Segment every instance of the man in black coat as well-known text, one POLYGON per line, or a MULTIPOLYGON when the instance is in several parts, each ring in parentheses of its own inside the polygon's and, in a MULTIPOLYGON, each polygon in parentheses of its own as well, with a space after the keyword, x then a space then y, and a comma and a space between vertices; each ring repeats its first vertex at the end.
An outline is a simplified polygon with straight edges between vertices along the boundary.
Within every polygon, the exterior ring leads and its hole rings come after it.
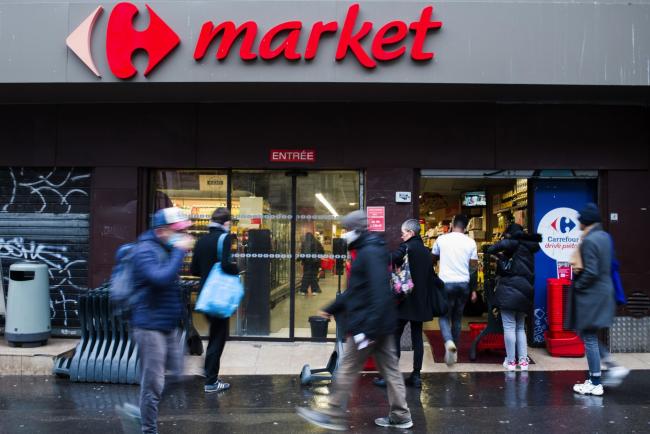
MULTIPOLYGON (((209 233, 200 238, 195 247, 193 254, 191 268, 192 274, 200 277, 201 290, 214 264, 221 262, 222 271, 229 274, 237 275, 239 271, 237 265, 231 261, 232 234, 230 234, 231 216, 230 211, 225 208, 217 208, 212 215, 209 226, 209 233), (221 258, 218 257, 218 244, 220 237, 225 234, 221 258)), ((205 372, 206 376, 204 388, 205 393, 219 392, 230 388, 230 384, 222 381, 218 377, 220 366, 220 360, 229 331, 229 318, 221 318, 205 315, 210 323, 210 330, 209 343, 206 351, 205 366, 205 372)))
POLYGON ((350 393, 368 357, 373 356, 383 377, 386 379, 390 410, 390 416, 376 419, 377 426, 407 429, 413 426, 409 409, 406 402, 404 381, 399 369, 395 348, 396 307, 389 284, 389 254, 382 239, 377 235, 368 231, 366 214, 362 211, 355 211, 342 218, 342 225, 348 231, 344 236, 350 250, 356 250, 356 258, 352 263, 347 290, 321 312, 324 317, 346 313, 346 318, 344 335, 348 336, 342 361, 337 371, 333 384, 333 390, 327 409, 297 408, 297 414, 312 424, 328 429, 339 430, 347 430, 346 417, 346 409, 350 393))

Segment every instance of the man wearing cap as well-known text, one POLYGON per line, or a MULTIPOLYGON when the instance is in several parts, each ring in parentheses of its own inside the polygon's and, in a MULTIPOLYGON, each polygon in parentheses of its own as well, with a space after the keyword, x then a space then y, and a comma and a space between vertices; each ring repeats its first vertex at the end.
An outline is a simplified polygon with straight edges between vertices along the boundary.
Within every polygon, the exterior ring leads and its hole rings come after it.
POLYGON ((184 315, 181 289, 179 285, 179 274, 185 254, 193 247, 193 238, 184 232, 191 224, 184 212, 178 208, 165 208, 156 212, 153 219, 153 228, 142 234, 133 248, 134 292, 141 295, 132 307, 130 322, 131 331, 138 347, 141 373, 139 414, 134 406, 127 404, 117 410, 131 419, 140 417, 143 433, 157 433, 158 405, 164 388, 166 368, 176 375, 182 374, 184 343, 180 341, 180 323, 184 315))
POLYGON ((612 325, 616 307, 615 294, 611 273, 611 266, 613 250, 610 235, 602 229, 600 212, 596 204, 590 203, 579 213, 580 228, 583 232, 582 240, 572 259, 573 270, 575 277, 573 285, 571 310, 568 317, 571 327, 579 332, 584 342, 590 377, 583 383, 574 385, 574 392, 585 395, 604 395, 603 385, 616 388, 621 383, 630 370, 616 364, 611 356, 598 338, 599 331, 612 325), (601 360, 608 369, 601 382, 601 360))
POLYGON ((413 426, 410 412, 405 399, 405 389, 404 380, 399 369, 395 346, 394 334, 397 322, 397 306, 391 292, 389 281, 389 264, 390 258, 384 242, 378 235, 367 230, 367 217, 364 211, 355 211, 342 218, 342 225, 347 231, 344 236, 350 250, 356 251, 356 257, 352 263, 347 290, 320 314, 326 317, 334 315, 345 314, 345 328, 344 332, 347 337, 342 361, 338 369, 332 386, 333 392, 329 400, 329 405, 326 409, 297 408, 297 414, 314 425, 333 430, 347 430, 346 409, 350 394, 368 357, 373 355, 382 376, 386 381, 390 411, 389 416, 376 419, 375 423, 380 426, 407 429, 413 426))

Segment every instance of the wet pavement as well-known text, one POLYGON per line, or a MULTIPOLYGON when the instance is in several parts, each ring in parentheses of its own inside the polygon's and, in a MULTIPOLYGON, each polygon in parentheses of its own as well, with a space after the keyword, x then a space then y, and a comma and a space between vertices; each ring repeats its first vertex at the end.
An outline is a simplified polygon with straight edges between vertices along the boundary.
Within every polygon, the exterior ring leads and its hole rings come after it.
MULTIPOLYGON (((571 385, 584 379, 584 372, 474 373, 424 374, 422 390, 408 389, 407 399, 413 415, 414 428, 402 432, 423 433, 443 432, 447 433, 510 432, 543 433, 650 432, 650 371, 633 371, 620 388, 607 390, 604 397, 584 397, 575 395, 571 390, 571 385)), ((202 378, 188 376, 185 381, 169 388, 161 404, 160 433, 256 433, 322 433, 327 431, 309 425, 294 414, 294 407, 312 401, 323 402, 327 397, 314 392, 324 392, 328 389, 301 388, 297 376, 239 376, 224 378, 232 383, 232 389, 219 395, 205 395, 202 389, 202 378)), ((122 433, 121 426, 113 409, 116 404, 137 401, 138 386, 69 383, 65 378, 26 377, 0 377, 0 433, 55 433, 78 434, 122 433)), ((373 419, 388 413, 384 390, 371 385, 372 375, 362 377, 357 393, 351 403, 350 432, 366 433, 399 432, 373 426, 373 419)))

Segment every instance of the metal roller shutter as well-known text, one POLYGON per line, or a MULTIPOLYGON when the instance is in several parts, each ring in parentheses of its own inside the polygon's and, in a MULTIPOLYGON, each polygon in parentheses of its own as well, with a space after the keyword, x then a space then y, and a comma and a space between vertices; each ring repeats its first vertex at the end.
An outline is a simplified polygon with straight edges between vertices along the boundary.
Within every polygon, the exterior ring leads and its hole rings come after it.
POLYGON ((90 193, 90 170, 74 168, 2 168, 0 172, 0 253, 6 288, 8 283, 6 278, 9 267, 13 262, 29 260, 46 263, 49 267, 52 322, 53 335, 79 335, 78 302, 79 294, 88 289, 89 223, 90 193))

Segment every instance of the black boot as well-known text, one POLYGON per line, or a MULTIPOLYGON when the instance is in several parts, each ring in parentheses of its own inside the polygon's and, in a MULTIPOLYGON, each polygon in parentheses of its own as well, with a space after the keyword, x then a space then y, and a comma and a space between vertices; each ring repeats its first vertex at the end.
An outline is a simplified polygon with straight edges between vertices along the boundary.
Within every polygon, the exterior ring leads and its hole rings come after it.
POLYGON ((421 388, 421 381, 420 372, 418 371, 413 371, 409 377, 405 380, 405 385, 417 388, 421 388))

